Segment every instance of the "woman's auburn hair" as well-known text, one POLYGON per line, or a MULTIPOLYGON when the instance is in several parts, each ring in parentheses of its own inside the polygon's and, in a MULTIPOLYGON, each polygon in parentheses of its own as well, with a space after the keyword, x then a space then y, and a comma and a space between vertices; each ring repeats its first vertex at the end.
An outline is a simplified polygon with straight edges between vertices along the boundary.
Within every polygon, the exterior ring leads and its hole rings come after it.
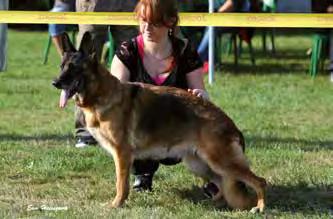
POLYGON ((150 23, 158 25, 162 25, 174 30, 177 25, 178 25, 179 19, 177 4, 175 0, 140 0, 136 6, 134 11, 136 14, 137 19, 142 19, 150 23))

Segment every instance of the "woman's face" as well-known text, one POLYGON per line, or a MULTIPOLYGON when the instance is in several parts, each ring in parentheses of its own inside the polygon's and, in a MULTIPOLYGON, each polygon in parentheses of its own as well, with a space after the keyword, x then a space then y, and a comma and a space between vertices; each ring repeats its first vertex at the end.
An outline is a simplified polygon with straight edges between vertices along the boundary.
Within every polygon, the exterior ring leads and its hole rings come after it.
POLYGON ((148 22, 143 19, 140 19, 140 31, 142 34, 145 41, 148 41, 157 43, 159 42, 168 35, 168 28, 165 26, 161 24, 153 24, 148 22))
MULTIPOLYGON (((154 24, 147 21, 144 17, 140 17, 139 19, 140 25, 140 31, 142 34, 145 41, 148 41, 157 43, 159 42, 168 35, 168 32, 169 28, 162 24, 154 24)), ((144 14, 144 8, 142 8, 142 14, 144 14)))

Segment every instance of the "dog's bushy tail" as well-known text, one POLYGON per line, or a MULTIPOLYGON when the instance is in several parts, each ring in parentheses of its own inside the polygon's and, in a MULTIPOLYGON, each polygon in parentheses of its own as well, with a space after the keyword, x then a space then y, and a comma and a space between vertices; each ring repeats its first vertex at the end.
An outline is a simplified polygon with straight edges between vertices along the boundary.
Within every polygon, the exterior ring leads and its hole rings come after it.
POLYGON ((222 186, 223 194, 224 198, 228 204, 228 205, 234 209, 238 209, 243 210, 249 209, 254 206, 255 206, 256 201, 255 197, 250 194, 247 188, 244 183, 240 181, 236 181, 235 179, 228 177, 224 177, 223 180, 222 186))

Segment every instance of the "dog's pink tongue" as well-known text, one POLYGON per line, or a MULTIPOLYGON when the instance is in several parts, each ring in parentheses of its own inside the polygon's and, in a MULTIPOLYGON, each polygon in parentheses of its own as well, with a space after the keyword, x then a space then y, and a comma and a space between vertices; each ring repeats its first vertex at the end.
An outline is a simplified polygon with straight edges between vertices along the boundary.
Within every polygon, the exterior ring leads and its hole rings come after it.
POLYGON ((62 90, 61 93, 59 103, 59 107, 64 108, 66 106, 68 99, 68 93, 64 90, 62 90))

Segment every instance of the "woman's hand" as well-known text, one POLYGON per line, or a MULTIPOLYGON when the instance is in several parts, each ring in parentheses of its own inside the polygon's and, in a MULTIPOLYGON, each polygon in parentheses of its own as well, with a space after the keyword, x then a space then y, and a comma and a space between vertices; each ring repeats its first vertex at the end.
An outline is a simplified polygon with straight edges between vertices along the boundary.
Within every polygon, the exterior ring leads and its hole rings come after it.
POLYGON ((209 97, 208 92, 202 89, 188 89, 188 93, 189 92, 194 95, 203 98, 201 99, 209 100, 209 97))

